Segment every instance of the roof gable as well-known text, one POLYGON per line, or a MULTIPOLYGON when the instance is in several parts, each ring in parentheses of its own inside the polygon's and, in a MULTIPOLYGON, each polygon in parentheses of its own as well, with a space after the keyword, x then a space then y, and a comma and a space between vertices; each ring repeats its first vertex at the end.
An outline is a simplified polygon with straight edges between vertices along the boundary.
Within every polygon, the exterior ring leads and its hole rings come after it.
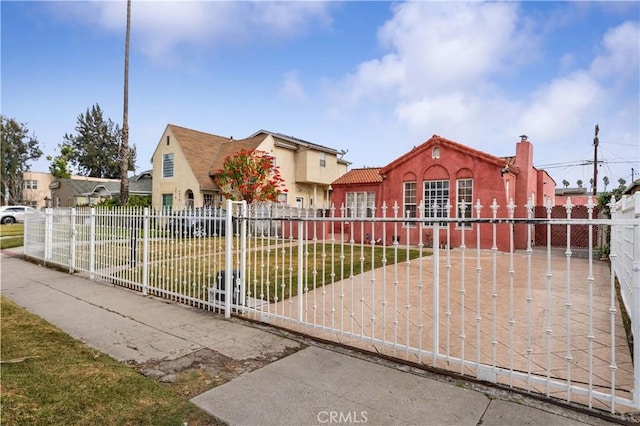
POLYGON ((224 162, 226 158, 235 154, 240 151, 245 150, 253 151, 256 150, 266 137, 266 135, 259 135, 249 138, 235 141, 233 140, 221 146, 218 154, 210 166, 208 174, 213 177, 219 170, 223 168, 224 162))
POLYGON ((171 124, 167 125, 167 131, 171 131, 177 143, 180 147, 191 170, 199 184, 203 188, 211 188, 214 184, 210 176, 222 167, 225 158, 241 150, 247 149, 252 151, 257 148, 266 136, 258 136, 246 139, 236 140, 171 124))
POLYGON ((383 175, 396 168, 413 158, 417 156, 424 155, 435 146, 448 148, 477 158, 499 167, 504 167, 505 163, 509 163, 509 171, 515 174, 519 173, 519 169, 515 166, 512 157, 498 157, 475 149, 451 140, 442 137, 438 135, 434 135, 422 144, 394 160, 385 166, 380 170, 380 174, 383 175))
MULTIPOLYGON (((59 179, 59 181, 68 187, 74 196, 85 195, 89 195, 99 193, 107 193, 111 195, 118 195, 120 192, 120 179, 93 179, 88 177, 84 179, 75 179, 67 178, 59 179)), ((147 179, 137 180, 135 175, 129 178, 129 188, 130 194, 141 195, 147 195, 151 194, 151 188, 152 184, 151 179, 147 179)))
POLYGON ((180 147, 191 170, 201 187, 211 187, 213 184, 208 173, 212 163, 219 155, 221 147, 231 139, 170 124, 167 127, 167 131, 171 131, 174 137, 176 142, 180 147))

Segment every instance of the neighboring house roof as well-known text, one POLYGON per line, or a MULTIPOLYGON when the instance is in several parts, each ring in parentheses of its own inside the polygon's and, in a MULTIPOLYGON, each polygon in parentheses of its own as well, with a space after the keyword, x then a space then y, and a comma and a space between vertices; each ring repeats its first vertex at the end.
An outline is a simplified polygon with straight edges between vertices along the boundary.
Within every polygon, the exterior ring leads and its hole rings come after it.
POLYGON ((339 151, 333 148, 332 148, 317 144, 301 139, 291 136, 285 135, 281 133, 269 131, 262 129, 250 136, 250 138, 263 134, 264 135, 271 135, 277 138, 288 142, 296 145, 296 147, 300 147, 311 148, 318 151, 334 154, 338 156, 338 161, 347 164, 351 164, 346 160, 340 157, 345 155, 347 151, 343 150, 339 151))
MULTIPOLYGON (((167 124, 167 130, 171 130, 202 190, 203 189, 216 189, 212 178, 222 167, 226 158, 242 150, 252 151, 258 148, 269 135, 293 145, 294 149, 301 147, 309 148, 337 155, 344 155, 347 151, 340 151, 278 133, 261 130, 247 138, 236 140, 230 138, 186 128, 172 124, 167 124)), ((351 164, 345 160, 338 158, 339 163, 351 164)))
POLYGON ((171 130, 177 142, 181 147, 194 175, 202 188, 213 188, 213 183, 209 175, 209 171, 214 159, 220 155, 220 148, 231 139, 228 138, 194 130, 171 124, 168 124, 166 128, 171 130))
POLYGON ((139 180, 145 178, 152 178, 152 174, 153 172, 151 168, 150 170, 148 170, 140 172, 140 174, 130 177, 130 180, 139 180))
MULTIPOLYGON (((120 180, 113 179, 108 181, 104 179, 96 180, 89 178, 83 180, 75 179, 61 179, 59 180, 69 187, 74 195, 88 195, 100 193, 106 193, 110 195, 118 195, 120 192, 120 180)), ((149 176, 137 175, 129 178, 129 190, 130 194, 141 195, 151 195, 152 181, 149 176)))
POLYGON ((472 148, 467 146, 442 137, 438 135, 434 135, 422 144, 401 156, 382 168, 379 173, 384 174, 404 163, 415 156, 419 156, 435 146, 446 147, 482 159, 487 162, 495 165, 499 167, 503 167, 505 162, 509 163, 509 171, 515 174, 519 174, 519 168, 514 165, 512 157, 498 157, 472 148))
POLYGON ((361 168, 353 169, 349 171, 334 181, 331 185, 367 184, 372 183, 377 183, 382 182, 383 179, 380 173, 381 168, 377 167, 378 168, 361 168))
POLYGON ((579 195, 586 194, 587 192, 587 188, 585 187, 573 187, 571 188, 556 188, 555 191, 555 195, 561 196, 564 195, 579 195))
POLYGON ((624 194, 632 194, 636 192, 640 192, 640 179, 636 179, 625 191, 624 194))
POLYGON ((152 195, 152 174, 151 170, 142 172, 138 175, 130 177, 129 180, 129 193, 137 195, 152 195))
POLYGON ((240 140, 231 140, 221 146, 218 155, 213 160, 212 164, 210 164, 209 175, 213 177, 223 166, 226 158, 242 150, 246 150, 253 151, 263 142, 266 136, 264 135, 260 135, 240 140))
POLYGON ((166 127, 171 130, 178 144, 180 145, 188 163, 201 188, 212 188, 215 186, 211 178, 214 173, 221 169, 225 158, 241 150, 252 150, 256 149, 265 137, 251 137, 246 139, 236 140, 175 125, 170 124, 166 127))

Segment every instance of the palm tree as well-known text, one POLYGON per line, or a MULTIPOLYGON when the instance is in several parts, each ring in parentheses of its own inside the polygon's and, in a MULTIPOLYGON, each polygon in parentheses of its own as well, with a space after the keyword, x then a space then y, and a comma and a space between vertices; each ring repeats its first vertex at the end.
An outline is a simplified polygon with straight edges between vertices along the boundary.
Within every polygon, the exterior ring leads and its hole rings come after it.
POLYGON ((568 180, 564 179, 562 182, 563 185, 566 189, 569 186, 570 182, 568 180))
POLYGON ((593 191, 594 183, 594 179, 592 178, 591 177, 589 181, 590 185, 590 187, 593 191))
POLYGON ((579 179, 577 182, 576 182, 579 188, 582 188, 583 182, 583 181, 579 179))
POLYGON ((120 189, 120 200, 123 205, 128 203, 129 195, 128 168, 129 170, 129 150, 128 103, 128 85, 129 63, 130 30, 131 12, 131 0, 127 0, 127 20, 126 29, 125 52, 124 77, 124 95, 123 114, 122 139, 120 149, 120 178, 121 182, 120 189))
POLYGON ((624 188, 626 184, 626 180, 624 178, 620 178, 619 180, 618 178, 619 188, 624 188))
POLYGON ((607 185, 610 183, 609 178, 606 176, 604 176, 603 179, 604 188, 604 192, 606 192, 607 185))

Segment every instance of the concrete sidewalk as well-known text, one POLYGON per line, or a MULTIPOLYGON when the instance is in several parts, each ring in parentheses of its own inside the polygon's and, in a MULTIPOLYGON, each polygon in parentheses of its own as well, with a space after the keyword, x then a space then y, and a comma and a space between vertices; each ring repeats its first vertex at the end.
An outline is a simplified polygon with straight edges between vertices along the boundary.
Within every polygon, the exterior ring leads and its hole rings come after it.
POLYGON ((238 320, 226 320, 220 315, 151 297, 107 284, 91 281, 24 261, 13 253, 4 250, 0 256, 2 294, 76 338, 119 360, 140 363, 163 360, 179 360, 205 350, 247 367, 227 382, 192 399, 203 410, 231 425, 304 425, 341 423, 412 425, 432 424, 479 425, 549 425, 612 424, 620 419, 608 420, 522 396, 416 371, 366 355, 285 335, 277 330, 257 326, 238 320))

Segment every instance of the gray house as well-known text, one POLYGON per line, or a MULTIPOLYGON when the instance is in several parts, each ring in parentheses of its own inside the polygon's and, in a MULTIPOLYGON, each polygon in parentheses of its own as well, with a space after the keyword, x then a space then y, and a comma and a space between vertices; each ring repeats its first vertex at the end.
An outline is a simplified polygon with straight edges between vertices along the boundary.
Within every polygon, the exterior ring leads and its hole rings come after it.
MULTIPOLYGON (((47 207, 70 207, 91 205, 95 205, 102 201, 107 199, 118 198, 120 193, 120 179, 109 179, 76 176, 66 179, 56 179, 49 185, 50 193, 50 198, 47 203, 47 207)), ((133 195, 146 196, 151 197, 152 189, 152 171, 149 170, 129 178, 129 194, 133 195)))

